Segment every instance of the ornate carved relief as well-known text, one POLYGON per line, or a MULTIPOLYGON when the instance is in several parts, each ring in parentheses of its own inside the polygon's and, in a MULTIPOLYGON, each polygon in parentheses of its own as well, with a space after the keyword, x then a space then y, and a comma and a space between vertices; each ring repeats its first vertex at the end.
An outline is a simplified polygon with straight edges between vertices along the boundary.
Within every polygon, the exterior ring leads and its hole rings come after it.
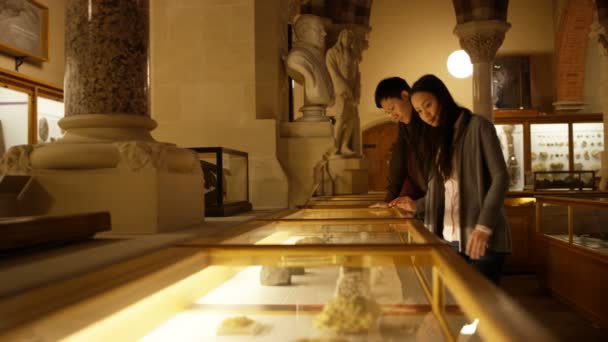
POLYGON ((165 155, 166 149, 163 144, 155 143, 149 143, 141 141, 130 141, 128 142, 121 142, 115 144, 119 151, 120 159, 120 164, 125 164, 131 171, 137 171, 147 166, 158 169, 166 169, 166 160, 165 155))
POLYGON ((130 141, 126 142, 114 143, 119 152, 120 158, 119 167, 122 165, 132 171, 138 171, 147 168, 153 168, 162 171, 185 173, 193 173, 200 169, 198 159, 193 151, 179 148, 172 144, 165 143, 138 141, 130 141))

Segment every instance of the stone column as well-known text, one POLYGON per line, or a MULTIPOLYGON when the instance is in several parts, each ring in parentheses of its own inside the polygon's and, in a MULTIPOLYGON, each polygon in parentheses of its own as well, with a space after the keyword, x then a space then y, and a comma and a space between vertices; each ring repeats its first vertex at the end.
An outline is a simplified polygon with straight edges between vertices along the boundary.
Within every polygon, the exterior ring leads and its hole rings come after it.
POLYGON ((157 126, 149 112, 150 69, 149 62, 149 0, 127 1, 106 1, 66 0, 66 37, 65 100, 66 116, 58 123, 65 131, 64 137, 53 143, 33 146, 18 146, 8 152, 0 167, 0 173, 31 174, 40 183, 39 194, 30 194, 31 201, 23 204, 27 214, 57 214, 92 211, 110 211, 112 216, 112 230, 123 232, 153 232, 173 230, 202 222, 204 214, 203 178, 197 156, 192 151, 179 148, 172 144, 155 142, 149 132, 157 126))
POLYGON ((509 29, 511 25, 505 21, 499 20, 474 20, 456 26, 454 30, 454 34, 459 37, 460 46, 467 52, 471 59, 473 66, 473 112, 483 116, 493 121, 493 110, 491 88, 492 90, 492 73, 493 61, 497 51, 502 44, 506 33, 509 29))
POLYGON ((608 154, 607 150, 608 138, 608 96, 605 95, 608 94, 608 35, 607 33, 608 25, 605 26, 597 23, 594 23, 591 28, 590 36, 598 38, 598 51, 600 55, 600 73, 601 71, 600 85, 598 95, 600 99, 603 115, 604 130, 603 134, 604 140, 603 144, 604 150, 602 153, 602 160, 600 172, 601 181, 600 181, 599 190, 608 191, 608 154))
POLYGON ((67 131, 64 140, 75 141, 136 139, 140 140, 153 141, 148 131, 156 127, 156 123, 150 119, 149 104, 150 77, 149 72, 149 0, 139 1, 91 1, 69 0, 66 4, 65 29, 66 34, 64 91, 66 117, 59 124, 67 131), (111 132, 105 130, 82 130, 91 127, 117 127, 111 132), (91 125, 92 120, 97 124, 91 125))

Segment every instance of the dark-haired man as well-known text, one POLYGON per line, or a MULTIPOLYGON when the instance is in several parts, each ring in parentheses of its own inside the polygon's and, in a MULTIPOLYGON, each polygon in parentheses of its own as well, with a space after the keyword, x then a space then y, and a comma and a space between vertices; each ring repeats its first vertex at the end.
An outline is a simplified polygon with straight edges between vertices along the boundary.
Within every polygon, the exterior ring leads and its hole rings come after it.
POLYGON ((375 92, 375 102, 377 107, 382 109, 398 123, 398 136, 393 149, 389 167, 389 174, 385 202, 375 206, 399 207, 407 210, 412 207, 413 202, 423 197, 426 193, 429 169, 431 164, 432 145, 429 132, 432 128, 424 123, 412 108, 409 98, 410 85, 401 77, 391 77, 382 80, 377 86, 375 92))

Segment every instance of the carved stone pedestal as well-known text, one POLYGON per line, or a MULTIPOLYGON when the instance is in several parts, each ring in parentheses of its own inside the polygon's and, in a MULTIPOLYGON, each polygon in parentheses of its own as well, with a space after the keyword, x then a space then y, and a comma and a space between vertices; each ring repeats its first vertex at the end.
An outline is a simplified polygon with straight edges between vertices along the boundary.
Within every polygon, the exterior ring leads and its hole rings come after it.
POLYGON ((334 195, 366 194, 368 191, 368 178, 369 162, 367 159, 359 158, 331 158, 328 162, 330 176, 333 181, 333 185, 334 195))
POLYGON ((332 148, 334 144, 331 122, 297 122, 283 123, 281 127, 281 142, 288 157, 282 162, 289 180, 289 206, 292 207, 305 204, 312 194, 315 181, 315 167, 324 161, 324 155, 328 155, 328 148, 332 148))
POLYGON ((301 106, 300 110, 304 115, 295 121, 299 122, 326 122, 330 120, 326 115, 326 106, 306 105, 302 107, 301 106))
POLYGON ((33 215, 58 215, 99 211, 111 212, 112 231, 124 233, 155 233, 177 230, 201 223, 204 219, 204 205, 202 173, 198 160, 191 151, 178 148, 171 144, 146 141, 125 141, 109 143, 54 144, 30 146, 17 146, 9 150, 0 169, 0 173, 17 174, 27 174, 33 176, 35 185, 28 188, 20 205, 22 214, 33 215))

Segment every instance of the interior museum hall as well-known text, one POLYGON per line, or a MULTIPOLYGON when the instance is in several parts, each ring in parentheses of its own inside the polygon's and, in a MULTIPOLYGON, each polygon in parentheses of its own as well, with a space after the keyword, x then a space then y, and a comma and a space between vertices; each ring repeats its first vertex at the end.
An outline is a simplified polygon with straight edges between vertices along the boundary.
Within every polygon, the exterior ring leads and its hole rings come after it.
POLYGON ((608 0, 0 0, 0 341, 604 341, 608 333, 608 153, 608 0))

